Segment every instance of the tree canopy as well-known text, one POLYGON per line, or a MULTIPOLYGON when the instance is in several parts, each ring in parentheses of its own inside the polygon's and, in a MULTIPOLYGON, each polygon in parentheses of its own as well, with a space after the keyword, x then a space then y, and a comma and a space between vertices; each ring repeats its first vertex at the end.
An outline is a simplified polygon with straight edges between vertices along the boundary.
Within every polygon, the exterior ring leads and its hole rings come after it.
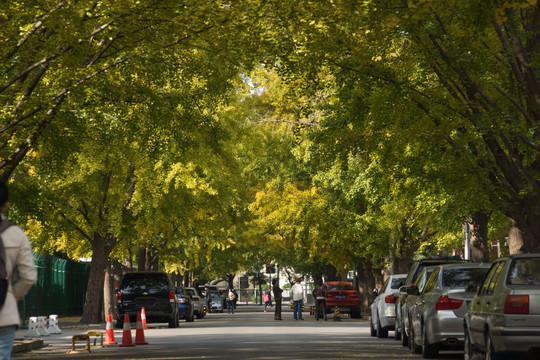
MULTIPOLYGON (((197 274, 201 279, 221 278, 272 260, 306 274, 337 276, 356 266, 374 270, 389 266, 400 272, 415 253, 434 254, 462 248, 462 224, 471 224, 479 261, 489 258, 488 237, 510 236, 511 252, 540 252, 540 87, 537 80, 540 6, 536 0, 467 1, 392 0, 355 2, 350 0, 286 2, 272 0, 214 1, 53 1, 10 1, 0 11, 0 178, 9 181, 15 195, 10 214, 26 228, 37 251, 92 258, 91 288, 103 289, 103 268, 114 262, 141 268, 160 267, 170 272, 197 274)), ((84 319, 98 320, 102 294, 89 291, 84 319)))

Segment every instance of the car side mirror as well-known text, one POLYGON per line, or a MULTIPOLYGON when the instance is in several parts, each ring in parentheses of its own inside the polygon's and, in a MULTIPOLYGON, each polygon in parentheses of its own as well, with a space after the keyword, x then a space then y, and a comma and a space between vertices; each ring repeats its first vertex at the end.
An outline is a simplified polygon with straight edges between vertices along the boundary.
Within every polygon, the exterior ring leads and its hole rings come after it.
POLYGON ((377 289, 373 289, 372 293, 374 297, 378 296, 378 292, 377 289))
POLYGON ((400 294, 407 294, 407 289, 408 291, 409 286, 401 286, 399 289, 400 294))
POLYGON ((407 291, 406 291, 408 295, 415 295, 415 296, 419 295, 419 290, 417 286, 412 286, 408 287, 407 291))

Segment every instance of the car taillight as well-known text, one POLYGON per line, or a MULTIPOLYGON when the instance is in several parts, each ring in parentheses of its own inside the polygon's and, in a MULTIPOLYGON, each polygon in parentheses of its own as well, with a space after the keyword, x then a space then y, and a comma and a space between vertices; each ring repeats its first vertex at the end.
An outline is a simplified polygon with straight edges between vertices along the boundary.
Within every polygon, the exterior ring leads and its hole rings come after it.
POLYGON ((116 295, 117 303, 121 303, 122 302, 121 297, 121 292, 119 291, 117 291, 116 295))
POLYGON ((452 299, 445 295, 439 297, 436 304, 436 309, 437 311, 442 310, 450 310, 457 309, 461 307, 463 303, 463 300, 457 299, 452 299))
POLYGON ((192 297, 192 300, 195 301, 199 301, 200 300, 199 297, 192 297))
POLYGON ((179 297, 178 299, 178 303, 188 303, 189 301, 187 298, 183 297, 179 297))
POLYGON ((506 314, 529 314, 529 295, 507 295, 505 303, 504 312, 506 314))
POLYGON ((176 301, 174 291, 171 290, 169 296, 170 303, 174 303, 176 301))
POLYGON ((385 303, 396 303, 396 297, 392 294, 385 296, 385 303))

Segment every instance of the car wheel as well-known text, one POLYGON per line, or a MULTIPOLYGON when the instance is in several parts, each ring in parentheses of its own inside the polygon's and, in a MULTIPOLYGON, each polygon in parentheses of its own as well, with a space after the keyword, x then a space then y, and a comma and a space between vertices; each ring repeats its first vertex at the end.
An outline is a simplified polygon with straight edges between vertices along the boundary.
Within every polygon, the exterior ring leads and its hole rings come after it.
POLYGON ((500 360, 501 356, 495 352, 495 351, 492 340, 490 335, 486 332, 485 337, 486 335, 486 355, 485 359, 488 360, 500 360))
POLYGON ((464 360, 472 360, 476 353, 472 345, 469 333, 468 333, 467 329, 465 329, 464 338, 464 360))
POLYGON ((414 330, 411 325, 409 329, 410 330, 409 335, 408 344, 409 342, 409 347, 411 354, 419 354, 422 352, 422 348, 418 345, 416 344, 414 330))
POLYGON ((370 335, 371 337, 375 337, 377 334, 376 330, 373 325, 373 319, 371 319, 370 322, 370 335))
POLYGON ((397 320, 395 321, 394 332, 394 339, 397 340, 401 340, 401 332, 399 327, 398 326, 397 320))
POLYGON ((408 347, 409 345, 409 338, 406 332, 404 326, 404 322, 402 317, 401 325, 400 330, 401 328, 401 340, 402 346, 408 347))
POLYGON ((168 328, 174 328, 178 327, 179 320, 179 316, 177 312, 170 316, 168 328))
POLYGON ((427 337, 426 328, 427 327, 423 326, 422 333, 422 355, 424 359, 438 358, 439 350, 439 348, 437 344, 430 344, 427 337))
POLYGON ((194 322, 194 317, 195 317, 193 312, 191 312, 189 316, 186 318, 186 322, 194 322))
POLYGON ((379 315, 377 318, 377 338, 387 338, 388 336, 388 330, 383 329, 381 325, 379 315))

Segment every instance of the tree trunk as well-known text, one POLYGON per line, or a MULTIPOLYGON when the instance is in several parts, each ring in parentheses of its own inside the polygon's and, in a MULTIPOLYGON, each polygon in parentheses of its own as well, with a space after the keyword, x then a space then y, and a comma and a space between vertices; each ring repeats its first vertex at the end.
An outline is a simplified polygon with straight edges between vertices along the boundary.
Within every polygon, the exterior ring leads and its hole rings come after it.
POLYGON ((108 313, 114 313, 115 307, 114 284, 115 283, 112 270, 112 265, 108 262, 105 270, 104 287, 103 293, 104 297, 104 312, 103 317, 106 319, 108 313))
POLYGON ((137 261, 138 267, 138 271, 148 271, 147 264, 147 252, 145 247, 143 246, 139 246, 138 251, 137 261))
MULTIPOLYGON (((122 266, 122 264, 116 261, 112 263, 113 271, 113 290, 119 289, 121 279, 124 272, 122 266)), ((113 292, 114 296, 113 297, 113 308, 112 315, 114 320, 118 320, 118 315, 116 309, 117 302, 116 299, 116 294, 117 293, 113 292)))
POLYGON ((469 225, 470 232, 469 245, 471 261, 475 262, 489 262, 488 228, 488 224, 490 216, 488 214, 481 212, 476 212, 466 219, 469 225))
POLYGON ((234 288, 233 284, 235 276, 234 274, 227 274, 227 282, 230 289, 234 288))
POLYGON ((361 310, 363 314, 368 313, 371 304, 373 300, 372 297, 372 291, 375 287, 376 281, 380 281, 382 277, 379 270, 374 270, 371 264, 371 261, 366 261, 358 268, 358 290, 360 298, 361 310))
POLYGON ((92 258, 90 266, 90 271, 82 319, 81 322, 95 324, 103 321, 102 315, 103 303, 103 294, 105 275, 105 271, 108 261, 109 254, 106 249, 106 239, 95 233, 92 243, 92 258))
POLYGON ((508 240, 509 252, 511 254, 517 254, 525 252, 525 248, 523 239, 522 234, 516 223, 513 219, 509 219, 510 224, 508 240))
POLYGON ((523 252, 532 253, 540 253, 540 197, 531 196, 523 201, 522 210, 523 208, 523 214, 522 218, 527 220, 527 226, 521 226, 519 223, 518 226, 521 231, 523 246, 523 252))

